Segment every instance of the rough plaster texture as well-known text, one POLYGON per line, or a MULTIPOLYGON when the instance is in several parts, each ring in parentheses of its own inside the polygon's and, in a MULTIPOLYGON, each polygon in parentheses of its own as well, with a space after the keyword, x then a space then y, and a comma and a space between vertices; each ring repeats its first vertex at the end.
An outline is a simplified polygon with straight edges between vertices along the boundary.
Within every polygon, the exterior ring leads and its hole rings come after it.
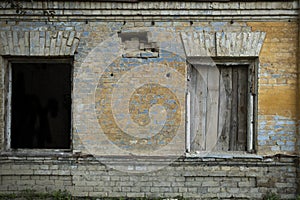
MULTIPOLYGON (((182 3, 170 4, 163 2, 132 4, 125 3, 79 2, 72 3, 54 2, 49 8, 54 9, 56 14, 49 22, 41 21, 49 16, 38 18, 33 14, 39 14, 42 3, 28 4, 32 13, 24 16, 24 20, 18 21, 18 16, 14 19, 9 16, 14 10, 1 10, 1 58, 1 107, 0 140, 2 149, 0 165, 1 192, 13 192, 25 189, 36 189, 47 191, 66 189, 76 196, 174 197, 179 196, 197 198, 235 198, 261 199, 263 194, 269 191, 279 193, 283 199, 295 198, 296 192, 296 158, 284 157, 272 157, 276 154, 295 154, 297 141, 296 105, 297 73, 297 49, 298 25, 295 21, 297 5, 294 1, 269 3, 249 2, 224 4, 215 2, 211 3, 182 3), (199 35, 193 39, 200 42, 202 36, 207 43, 207 37, 215 39, 225 35, 221 50, 230 47, 234 51, 221 51, 220 55, 237 57, 244 56, 259 56, 258 105, 258 129, 255 139, 257 153, 266 157, 245 158, 226 156, 226 152, 219 158, 180 158, 168 166, 157 171, 135 174, 115 170, 116 166, 128 165, 132 158, 114 158, 115 163, 103 165, 113 158, 105 157, 95 159, 84 155, 106 150, 104 156, 115 153, 119 154, 117 145, 123 150, 132 147, 148 152, 154 147, 160 147, 171 140, 167 137, 162 140, 135 141, 114 133, 120 133, 117 126, 111 123, 121 118, 113 117, 109 98, 114 98, 117 106, 127 94, 112 96, 112 88, 117 89, 119 84, 113 84, 130 70, 142 65, 139 79, 148 76, 154 79, 153 72, 158 69, 150 65, 154 63, 158 66, 166 66, 184 77, 186 72, 185 53, 183 43, 181 39, 179 32, 192 42, 190 34, 199 35), (5 124, 5 99, 6 91, 5 74, 7 70, 6 59, 7 55, 12 56, 74 56, 74 69, 73 114, 74 118, 72 146, 73 154, 45 156, 29 156, 33 152, 5 152, 4 130, 5 124), (154 32, 149 37, 149 41, 162 45, 166 51, 152 52, 136 44, 134 39, 129 43, 134 50, 127 50, 117 32, 154 32), (247 40, 258 37, 247 49, 261 45, 261 51, 241 55, 232 44, 248 44, 247 40), (97 132, 102 125, 107 130, 100 138, 97 132), (252 22, 248 16, 261 20, 261 22, 252 22), (227 14, 236 21, 226 21, 227 14), (86 14, 85 18, 90 21, 83 20, 82 14, 86 14), (148 144, 149 148, 141 149, 145 147, 144 142, 148 144), (108 66, 103 72, 101 66, 108 66), (198 18, 204 21, 192 21, 198 18), (245 18, 238 16, 244 13, 245 18), (261 11, 266 14, 262 18, 261 11), (107 134, 109 139, 102 137, 107 134), (144 16, 138 15, 142 11, 144 16), (149 66, 147 70, 142 66, 149 66), (175 41, 169 42, 170 38, 175 41), (282 22, 269 21, 277 20, 282 22)), ((127 88, 136 88, 134 97, 125 99, 130 102, 128 106, 133 114, 132 120, 141 126, 148 123, 149 106, 156 100, 169 108, 165 111, 170 126, 164 128, 160 136, 169 131, 180 130, 177 135, 180 155, 184 155, 184 130, 185 110, 184 97, 185 80, 173 79, 172 89, 164 87, 162 91, 154 84, 141 87, 134 81, 127 81, 127 88), (142 103, 135 97, 140 96, 146 100, 147 104, 142 103), (159 91, 165 95, 160 99, 155 95, 159 91), (176 91, 180 94, 173 98, 176 91), (176 114, 179 108, 180 114, 176 114)), ((209 51, 217 54, 206 54, 218 56, 216 48, 223 42, 211 43, 209 51)), ((172 76, 167 71, 163 71, 166 79, 172 76)), ((161 119, 157 124, 165 122, 161 119)))

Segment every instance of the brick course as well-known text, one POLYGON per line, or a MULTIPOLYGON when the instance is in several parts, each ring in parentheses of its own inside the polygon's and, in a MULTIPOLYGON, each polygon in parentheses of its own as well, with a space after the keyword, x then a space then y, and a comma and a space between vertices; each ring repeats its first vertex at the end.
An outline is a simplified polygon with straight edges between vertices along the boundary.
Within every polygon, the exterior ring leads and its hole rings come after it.
MULTIPOLYGON (((295 158, 287 157, 259 158, 232 158, 228 159, 220 158, 215 158, 210 161, 199 158, 181 158, 174 162, 169 166, 157 171, 146 173, 133 174, 110 169, 95 159, 78 159, 81 157, 67 156, 58 163, 56 155, 50 160, 47 156, 48 166, 44 162, 44 157, 38 156, 39 160, 32 157, 10 157, 2 155, 1 158, 2 162, 0 166, 0 175, 2 182, 0 189, 1 192, 11 192, 24 189, 39 189, 40 192, 49 192, 60 189, 69 191, 75 196, 96 196, 127 197, 173 197, 178 196, 209 199, 218 197, 223 198, 230 198, 261 199, 266 192, 270 191, 280 194, 283 199, 288 199, 295 198, 296 188, 295 189, 296 181, 295 174, 296 168, 294 164, 295 158)), ((120 159, 118 164, 122 165, 125 160, 120 159)))

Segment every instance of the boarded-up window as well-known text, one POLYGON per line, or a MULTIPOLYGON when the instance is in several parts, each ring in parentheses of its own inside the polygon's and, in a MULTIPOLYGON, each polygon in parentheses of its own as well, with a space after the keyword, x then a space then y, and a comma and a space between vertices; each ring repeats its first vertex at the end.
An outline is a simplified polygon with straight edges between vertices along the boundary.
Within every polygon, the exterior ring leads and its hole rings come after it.
POLYGON ((249 81, 249 65, 217 65, 217 67, 213 66, 190 65, 188 72, 188 79, 189 95, 188 99, 189 119, 188 128, 189 140, 187 150, 192 152, 199 151, 208 151, 212 150, 217 151, 247 151, 247 136, 249 127, 248 122, 249 110, 252 106, 249 107, 250 86, 249 81))

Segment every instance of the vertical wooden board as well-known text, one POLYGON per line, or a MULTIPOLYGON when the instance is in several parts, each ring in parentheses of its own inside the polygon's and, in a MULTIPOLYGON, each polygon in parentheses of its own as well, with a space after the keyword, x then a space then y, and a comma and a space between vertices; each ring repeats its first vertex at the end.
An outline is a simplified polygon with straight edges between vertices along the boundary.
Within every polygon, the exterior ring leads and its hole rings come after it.
POLYGON ((242 151, 246 150, 247 136, 247 125, 248 87, 248 68, 245 66, 219 66, 219 71, 207 66, 190 66, 189 76, 190 80, 188 84, 190 95, 191 93, 190 104, 190 118, 191 138, 190 136, 191 151, 209 151, 213 149, 223 151, 231 150, 232 151, 242 151), (213 147, 217 144, 216 148, 213 147))
POLYGON ((231 115, 232 93, 232 67, 224 66, 219 66, 220 76, 220 83, 219 94, 220 92, 219 101, 219 119, 218 130, 218 134, 220 134, 218 140, 217 150, 224 151, 228 151, 229 149, 229 137, 231 122, 231 115))
POLYGON ((198 138, 200 142, 199 143, 200 150, 206 150, 206 137, 207 131, 206 133, 207 125, 207 107, 208 89, 207 85, 208 73, 208 67, 206 66, 201 66, 198 70, 198 81, 199 79, 197 86, 198 87, 197 91, 199 110, 199 119, 197 133, 198 138))
POLYGON ((190 73, 190 82, 191 104, 191 151, 200 151, 205 150, 205 142, 206 110, 207 88, 204 79, 207 79, 207 71, 206 67, 199 66, 195 67, 196 66, 191 66, 190 73))
POLYGON ((206 122, 206 150, 208 151, 212 150, 216 146, 218 138, 218 113, 219 93, 219 70, 213 67, 209 67, 207 75, 207 87, 208 93, 207 100, 207 104, 206 109, 207 107, 206 122))
POLYGON ((189 136, 190 141, 189 142, 191 151, 192 151, 196 150, 194 149, 193 138, 195 138, 195 123, 196 125, 197 121, 195 121, 195 107, 198 105, 195 105, 195 90, 194 86, 197 80, 195 75, 196 71, 193 65, 191 65, 189 66, 188 77, 188 85, 190 97, 190 118, 189 116, 190 121, 189 126, 190 124, 190 138, 189 136))
POLYGON ((194 66, 193 68, 192 81, 193 86, 192 89, 193 96, 191 99, 191 105, 193 105, 191 112, 193 113, 191 118, 192 120, 191 139, 191 147, 192 151, 199 151, 200 149, 200 141, 199 136, 197 132, 199 128, 199 124, 201 123, 199 118, 199 114, 198 91, 199 88, 198 87, 200 79, 199 79, 197 70, 194 66))
POLYGON ((237 140, 237 147, 236 147, 238 151, 245 151, 246 149, 247 135, 247 111, 248 103, 247 105, 248 85, 248 70, 246 66, 239 66, 238 69, 238 121, 237 140))
POLYGON ((230 151, 234 151, 238 149, 236 149, 237 133, 238 113, 238 75, 238 70, 237 68, 233 68, 232 71, 232 99, 231 110, 231 114, 229 138, 229 149, 230 151))

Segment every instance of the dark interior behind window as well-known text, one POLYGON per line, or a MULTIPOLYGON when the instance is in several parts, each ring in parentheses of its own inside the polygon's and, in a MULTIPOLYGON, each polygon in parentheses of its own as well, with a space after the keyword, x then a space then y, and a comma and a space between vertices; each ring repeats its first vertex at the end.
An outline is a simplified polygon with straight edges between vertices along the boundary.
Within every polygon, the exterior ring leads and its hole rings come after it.
POLYGON ((62 63, 12 63, 11 67, 12 71, 12 79, 11 86, 12 90, 11 103, 11 148, 59 149, 70 149, 71 110, 71 68, 70 64, 62 63))

